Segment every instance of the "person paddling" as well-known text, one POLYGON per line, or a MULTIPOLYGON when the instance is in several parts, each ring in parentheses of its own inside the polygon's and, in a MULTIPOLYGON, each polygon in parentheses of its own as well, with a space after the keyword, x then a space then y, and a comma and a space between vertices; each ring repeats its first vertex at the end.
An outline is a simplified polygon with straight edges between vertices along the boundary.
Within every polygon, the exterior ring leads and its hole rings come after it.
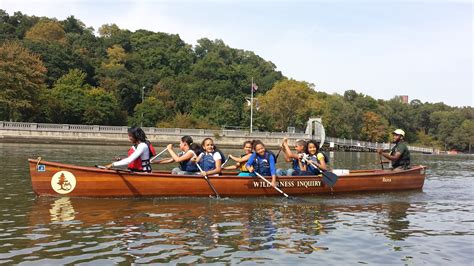
POLYGON ((271 153, 267 151, 264 144, 259 140, 253 140, 252 144, 254 151, 246 164, 246 168, 252 173, 255 171, 261 175, 266 176, 271 176, 272 180, 271 184, 274 188, 276 185, 276 175, 275 160, 275 156, 271 153))
POLYGON ((278 177, 279 176, 297 176, 302 174, 302 168, 301 170, 302 164, 301 159, 305 151, 306 147, 306 142, 303 140, 297 140, 295 143, 295 147, 296 153, 293 153, 290 149, 288 143, 288 139, 284 138, 282 143, 282 147, 285 157, 285 161, 288 162, 292 162, 292 168, 286 170, 282 169, 278 169, 276 173, 278 177))
POLYGON ((155 150, 151 144, 147 139, 145 132, 141 128, 137 127, 133 127, 128 129, 128 135, 129 141, 134 145, 129 149, 127 158, 112 163, 105 166, 108 169, 115 167, 128 165, 128 169, 132 171, 141 172, 151 172, 152 170, 150 162, 150 158, 156 154, 155 150))
POLYGON ((234 155, 229 155, 229 157, 233 160, 237 162, 235 165, 224 167, 224 169, 229 170, 239 169, 240 171, 238 175, 239 176, 251 176, 251 174, 246 167, 246 164, 252 154, 252 150, 253 150, 251 141, 245 141, 243 145, 243 147, 245 154, 244 154, 239 157, 233 156, 234 155))
POLYGON ((201 169, 200 174, 203 176, 211 176, 213 175, 218 176, 221 172, 221 167, 223 159, 220 152, 218 152, 214 144, 213 138, 205 138, 202 142, 201 147, 203 151, 198 157, 196 161, 199 165, 201 169))
POLYGON ((410 163, 411 158, 410 153, 406 144, 404 141, 405 133, 402 129, 397 129, 393 131, 393 142, 396 145, 391 149, 390 153, 384 153, 382 149, 377 149, 378 154, 388 159, 392 162, 392 170, 397 171, 405 170, 410 168, 410 163))
POLYGON ((198 144, 193 143, 193 137, 185 135, 181 138, 179 146, 181 151, 178 155, 174 152, 172 144, 167 145, 167 149, 170 154, 172 158, 169 158, 158 161, 157 163, 162 164, 175 162, 179 163, 179 167, 173 168, 171 173, 177 175, 195 175, 199 173, 199 170, 194 159, 200 152, 200 148, 198 144))
POLYGON ((314 140, 310 140, 307 142, 306 153, 304 159, 312 162, 305 162, 302 166, 302 175, 319 175, 323 172, 321 171, 326 171, 328 167, 326 163, 327 162, 327 158, 326 157, 323 153, 319 151, 319 143, 318 143, 314 140))

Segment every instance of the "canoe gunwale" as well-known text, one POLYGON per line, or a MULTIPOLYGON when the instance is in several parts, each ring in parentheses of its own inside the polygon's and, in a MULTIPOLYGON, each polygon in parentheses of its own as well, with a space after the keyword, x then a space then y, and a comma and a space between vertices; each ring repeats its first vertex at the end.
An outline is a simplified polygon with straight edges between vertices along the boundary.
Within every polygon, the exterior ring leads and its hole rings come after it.
MULTIPOLYGON (((29 167, 33 191, 39 196, 102 197, 100 198, 121 197, 204 197, 215 195, 209 185, 201 175, 174 175, 167 171, 159 171, 151 173, 133 172, 126 170, 119 171, 83 166, 79 166, 67 164, 29 159, 29 167), (65 191, 63 185, 65 181, 74 183, 69 190, 65 191)), ((415 166, 406 171, 376 170, 357 170, 346 175, 341 175, 333 188, 324 183, 322 176, 285 176, 277 177, 277 184, 280 189, 291 196, 315 195, 350 192, 378 191, 417 190, 422 189, 425 179, 425 166, 415 166)), ((278 191, 259 178, 248 176, 237 176, 236 172, 224 174, 220 176, 209 176, 209 180, 222 197, 281 196, 278 191)), ((267 181, 272 178, 267 176, 267 181)))
MULTIPOLYGON (((156 171, 151 173, 141 172, 135 172, 128 170, 117 169, 117 170, 109 169, 111 170, 94 167, 82 166, 46 161, 41 161, 38 163, 38 159, 28 159, 29 163, 43 164, 58 167, 58 168, 71 169, 89 172, 105 173, 124 174, 130 177, 136 176, 139 177, 169 177, 176 178, 177 176, 168 171, 156 171)), ((348 175, 339 175, 339 177, 349 178, 354 177, 366 177, 383 175, 388 176, 403 175, 407 173, 420 171, 421 169, 423 173, 427 166, 417 165, 409 169, 402 171, 397 171, 377 169, 369 170, 352 170, 348 175)), ((237 172, 224 172, 219 176, 208 176, 209 179, 218 178, 247 179, 254 179, 254 177, 241 176, 237 176, 237 172)), ((321 175, 306 176, 277 176, 278 179, 293 178, 297 177, 300 178, 321 178, 321 175)), ((199 175, 179 175, 179 177, 194 178, 203 178, 199 175)))

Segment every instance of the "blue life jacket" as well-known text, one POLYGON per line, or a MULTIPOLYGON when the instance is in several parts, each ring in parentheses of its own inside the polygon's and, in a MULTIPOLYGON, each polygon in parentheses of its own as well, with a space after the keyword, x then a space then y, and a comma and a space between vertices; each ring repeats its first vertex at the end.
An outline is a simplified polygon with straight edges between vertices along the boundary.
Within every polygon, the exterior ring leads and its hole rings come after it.
POLYGON ((298 159, 294 159, 293 157, 292 161, 292 165, 293 169, 297 172, 301 172, 301 170, 299 165, 299 161, 298 159))
POLYGON ((260 174, 264 176, 271 176, 270 165, 269 160, 270 156, 273 156, 268 152, 266 151, 262 159, 259 155, 256 155, 256 158, 254 162, 253 163, 254 169, 260 174))
POLYGON ((203 171, 210 171, 216 169, 216 163, 213 157, 213 156, 215 152, 213 153, 204 153, 199 163, 203 171))
MULTIPOLYGON (((322 152, 318 152, 318 154, 316 155, 313 155, 309 157, 310 160, 319 164, 320 163, 318 159, 317 160, 317 155, 322 154, 324 156, 324 160, 326 164, 329 162, 328 156, 324 153, 322 152)), ((311 174, 318 175, 322 173, 322 170, 308 163, 308 170, 311 174)))
MULTIPOLYGON (((193 172, 198 172, 199 170, 195 162, 191 161, 192 157, 191 159, 179 162, 180 168, 182 171, 193 172)), ((181 152, 179 156, 183 156, 185 154, 181 152)))

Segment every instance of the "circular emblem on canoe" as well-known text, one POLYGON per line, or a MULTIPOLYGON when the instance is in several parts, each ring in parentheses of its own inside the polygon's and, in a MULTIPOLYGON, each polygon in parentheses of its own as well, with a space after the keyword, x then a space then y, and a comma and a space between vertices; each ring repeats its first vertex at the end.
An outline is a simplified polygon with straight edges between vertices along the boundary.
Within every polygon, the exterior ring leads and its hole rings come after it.
POLYGON ((74 175, 71 172, 67 171, 61 171, 54 174, 51 180, 51 185, 54 191, 55 191, 60 194, 67 194, 74 190, 74 189, 76 185, 76 179, 74 175))

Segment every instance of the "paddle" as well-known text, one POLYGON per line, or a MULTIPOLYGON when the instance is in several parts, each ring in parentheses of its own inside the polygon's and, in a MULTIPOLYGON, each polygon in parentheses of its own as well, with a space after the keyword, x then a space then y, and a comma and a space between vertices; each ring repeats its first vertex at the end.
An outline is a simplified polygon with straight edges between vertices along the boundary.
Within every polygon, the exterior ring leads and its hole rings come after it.
POLYGON ((281 145, 280 148, 276 156, 275 155, 275 160, 276 162, 278 158, 281 151, 282 151, 283 147, 281 145))
POLYGON ((222 167, 230 160, 230 156, 231 155, 227 156, 227 160, 220 166, 222 167))
POLYGON ((95 165, 96 168, 108 170, 113 170, 119 172, 134 173, 136 173, 132 171, 127 169, 128 170, 123 169, 119 169, 115 168, 108 169, 104 166, 99 165, 95 165))
MULTIPOLYGON (((208 175, 204 175, 204 177, 207 182, 216 195, 216 196, 219 200, 220 196, 214 187, 211 183, 207 176, 208 175)), ((196 164, 197 166, 200 171, 203 172, 203 171, 199 164, 197 162, 196 164)))
POLYGON ((382 159, 382 155, 380 154, 379 153, 380 164, 383 171, 384 169, 384 163, 382 159))
POLYGON ((150 163, 166 151, 167 151, 167 148, 166 148, 159 153, 150 159, 150 163))
POLYGON ((277 187, 272 185, 271 182, 266 179, 260 174, 258 172, 254 171, 254 172, 257 176, 263 180, 268 184, 274 188, 279 192, 282 194, 287 198, 289 198, 289 196, 280 189, 277 187))
POLYGON ((322 170, 312 161, 308 159, 306 162, 310 163, 312 166, 318 169, 322 172, 323 178, 323 182, 328 185, 331 189, 331 191, 333 187, 336 183, 338 179, 338 176, 332 172, 322 170))

